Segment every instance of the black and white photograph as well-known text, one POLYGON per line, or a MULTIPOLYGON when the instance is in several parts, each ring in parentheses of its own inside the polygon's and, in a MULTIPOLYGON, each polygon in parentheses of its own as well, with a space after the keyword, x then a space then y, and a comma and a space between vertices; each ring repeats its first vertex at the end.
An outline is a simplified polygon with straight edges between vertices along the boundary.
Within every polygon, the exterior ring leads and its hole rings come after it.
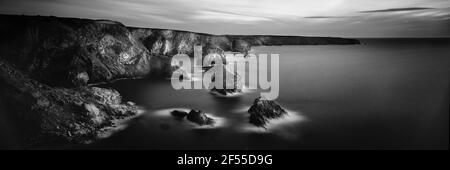
POLYGON ((444 0, 194 0, 0 0, 0 150, 171 150, 181 154, 173 156, 172 164, 201 164, 205 166, 226 162, 240 164, 270 164, 278 160, 269 151, 328 150, 448 150, 449 139, 450 39, 450 1, 444 0), (264 151, 268 154, 210 158, 191 158, 187 150, 252 151, 264 151))

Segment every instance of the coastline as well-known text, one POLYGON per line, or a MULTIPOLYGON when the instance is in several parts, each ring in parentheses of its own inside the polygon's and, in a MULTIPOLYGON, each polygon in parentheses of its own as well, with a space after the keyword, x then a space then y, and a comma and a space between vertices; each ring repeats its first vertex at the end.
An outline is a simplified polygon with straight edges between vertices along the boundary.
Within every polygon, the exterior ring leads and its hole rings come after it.
POLYGON ((264 45, 318 45, 341 44, 350 45, 359 44, 359 40, 342 38, 327 37, 281 36, 259 35, 217 35, 162 29, 128 27, 118 22, 113 21, 37 16, 0 15, 3 29, 0 29, 0 36, 5 37, 0 40, 0 47, 2 70, 0 85, 14 92, 2 93, 0 97, 4 98, 2 105, 6 107, 6 116, 17 118, 19 128, 26 128, 25 140, 19 135, 17 140, 27 146, 41 146, 89 143, 96 140, 98 136, 107 136, 123 128, 120 124, 140 114, 139 106, 122 103, 120 94, 113 89, 100 88, 96 86, 113 82, 118 80, 147 78, 168 77, 176 67, 170 65, 170 56, 180 53, 192 55, 194 45, 203 45, 203 54, 220 51, 247 52, 253 47, 264 45))

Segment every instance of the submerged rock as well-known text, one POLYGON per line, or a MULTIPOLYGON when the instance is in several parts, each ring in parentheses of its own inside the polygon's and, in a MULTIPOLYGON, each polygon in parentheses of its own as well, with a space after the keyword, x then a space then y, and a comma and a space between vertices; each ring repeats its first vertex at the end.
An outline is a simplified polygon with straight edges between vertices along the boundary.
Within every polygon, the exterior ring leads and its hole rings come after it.
POLYGON ((192 109, 187 116, 187 118, 188 120, 198 124, 201 126, 206 125, 211 125, 215 123, 214 119, 213 119, 209 117, 203 112, 200 110, 196 109, 192 109))
POLYGON ((288 113, 276 103, 275 102, 271 100, 267 100, 260 97, 256 99, 255 100, 253 104, 248 111, 249 114, 250 112, 250 117, 249 122, 255 125, 260 127, 264 127, 270 118, 271 119, 279 118, 283 116, 288 113))

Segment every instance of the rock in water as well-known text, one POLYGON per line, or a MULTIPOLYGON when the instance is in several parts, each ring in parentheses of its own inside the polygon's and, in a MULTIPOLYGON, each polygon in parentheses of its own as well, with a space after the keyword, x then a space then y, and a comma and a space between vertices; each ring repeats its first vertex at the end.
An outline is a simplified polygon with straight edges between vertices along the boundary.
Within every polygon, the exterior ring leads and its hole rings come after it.
POLYGON ((275 102, 271 100, 267 100, 260 97, 256 99, 255 100, 253 104, 248 111, 249 114, 250 112, 250 118, 249 122, 257 126, 264 127, 270 118, 271 119, 279 118, 283 116, 288 113, 276 103, 275 102))
POLYGON ((188 113, 184 111, 178 110, 173 110, 172 112, 171 110, 171 115, 178 119, 180 119, 180 120, 184 118, 184 117, 188 115, 188 113))
POLYGON ((89 76, 87 72, 79 72, 81 73, 77 73, 74 77, 73 79, 72 77, 72 83, 77 86, 83 86, 87 85, 87 84, 89 80, 89 76))
MULTIPOLYGON (((228 95, 234 93, 241 92, 242 90, 243 85, 241 81, 241 77, 235 72, 234 73, 227 70, 225 65, 223 65, 223 71, 217 71, 216 74, 218 74, 222 73, 223 79, 223 87, 219 89, 219 88, 214 87, 214 83, 211 83, 210 86, 211 91, 217 92, 220 94, 224 95, 228 95), (233 87, 231 88, 227 88, 227 86, 229 87, 233 87)), ((212 76, 212 82, 215 82, 216 78, 216 76, 212 76)), ((215 69, 214 67, 211 69, 215 69)))
POLYGON ((114 120, 121 119, 138 114, 140 109, 136 106, 132 106, 122 103, 120 94, 115 90, 96 87, 85 86, 77 88, 52 87, 30 78, 25 74, 13 67, 10 63, 0 59, 0 117, 6 122, 12 122, 16 123, 17 131, 13 133, 12 138, 22 144, 35 147, 58 146, 62 146, 68 144, 85 144, 97 139, 100 129, 111 126, 114 120))
POLYGON ((188 120, 198 124, 201 126, 206 125, 210 125, 214 124, 215 120, 209 117, 207 117, 207 115, 205 113, 200 110, 196 109, 192 109, 187 116, 187 118, 188 120))

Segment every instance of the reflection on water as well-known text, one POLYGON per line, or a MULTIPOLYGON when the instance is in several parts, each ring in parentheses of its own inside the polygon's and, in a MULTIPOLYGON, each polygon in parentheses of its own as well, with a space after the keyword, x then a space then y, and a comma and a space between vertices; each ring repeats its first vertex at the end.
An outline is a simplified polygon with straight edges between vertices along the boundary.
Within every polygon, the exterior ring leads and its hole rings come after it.
POLYGON ((383 149, 402 148, 448 148, 448 106, 450 67, 449 39, 369 39, 363 41, 364 45, 350 46, 331 45, 327 46, 289 46, 257 47, 252 50, 256 53, 272 52, 280 54, 280 94, 276 102, 289 111, 290 115, 282 120, 271 122, 266 130, 255 127, 248 123, 248 109, 259 95, 258 90, 251 90, 244 94, 232 97, 219 97, 204 89, 192 90, 174 90, 168 80, 125 80, 116 82, 108 86, 115 88, 122 94, 125 100, 130 100, 147 108, 148 112, 132 121, 126 129, 94 145, 94 147, 172 149, 300 149, 323 148, 379 148, 383 149), (169 111, 173 108, 197 108, 222 121, 216 127, 198 128, 186 120, 179 121, 170 116, 169 111))

